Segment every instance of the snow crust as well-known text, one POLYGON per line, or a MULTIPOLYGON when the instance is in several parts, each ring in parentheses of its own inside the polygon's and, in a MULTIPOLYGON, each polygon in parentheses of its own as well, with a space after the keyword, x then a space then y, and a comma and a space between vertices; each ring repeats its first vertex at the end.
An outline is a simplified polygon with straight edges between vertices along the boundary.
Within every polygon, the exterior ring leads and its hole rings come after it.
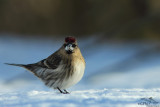
POLYGON ((90 89, 92 90, 73 91, 69 94, 60 94, 59 92, 51 91, 43 91, 33 90, 21 92, 17 91, 18 92, 10 92, 0 93, 0 103, 1 107, 54 107, 60 107, 58 106, 65 107, 87 107, 85 106, 94 107, 139 107, 141 106, 137 103, 141 101, 139 100, 142 98, 149 98, 151 97, 155 99, 153 100, 160 101, 160 89, 102 89, 96 90, 90 89))

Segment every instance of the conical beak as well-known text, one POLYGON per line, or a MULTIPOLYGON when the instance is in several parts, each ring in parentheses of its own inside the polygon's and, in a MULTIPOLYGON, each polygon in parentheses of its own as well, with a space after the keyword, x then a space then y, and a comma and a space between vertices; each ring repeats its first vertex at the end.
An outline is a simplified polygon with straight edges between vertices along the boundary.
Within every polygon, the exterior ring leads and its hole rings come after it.
POLYGON ((66 49, 67 53, 71 54, 69 53, 73 53, 74 47, 73 49, 72 44, 68 44, 65 48, 65 51, 66 49))

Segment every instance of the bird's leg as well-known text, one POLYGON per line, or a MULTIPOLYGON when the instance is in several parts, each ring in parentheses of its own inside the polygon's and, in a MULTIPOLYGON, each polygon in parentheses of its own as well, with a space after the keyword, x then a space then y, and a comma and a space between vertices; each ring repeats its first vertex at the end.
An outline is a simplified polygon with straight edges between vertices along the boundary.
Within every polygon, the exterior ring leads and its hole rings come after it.
POLYGON ((71 94, 66 90, 64 88, 64 92, 67 94, 71 94))
POLYGON ((68 94, 70 93, 65 90, 63 92, 58 86, 57 88, 60 92, 60 93, 64 94, 68 94))
POLYGON ((60 92, 61 93, 65 94, 64 93, 61 89, 60 90, 58 86, 57 88, 60 92))

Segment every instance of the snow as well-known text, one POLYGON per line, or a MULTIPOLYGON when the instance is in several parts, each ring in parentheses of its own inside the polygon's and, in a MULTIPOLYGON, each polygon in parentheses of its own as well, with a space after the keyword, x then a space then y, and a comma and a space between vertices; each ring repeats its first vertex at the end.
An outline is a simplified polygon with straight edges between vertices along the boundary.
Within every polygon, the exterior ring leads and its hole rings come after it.
POLYGON ((54 107, 60 107, 58 106, 65 107, 100 107, 98 106, 105 107, 139 107, 141 106, 137 104, 139 103, 141 98, 149 98, 151 97, 155 99, 153 100, 159 101, 160 99, 160 89, 106 89, 96 90, 90 89, 92 90, 87 90, 73 91, 69 94, 60 94, 59 92, 51 91, 43 91, 33 90, 26 92, 14 92, 4 93, 0 93, 0 105, 4 107, 54 107))
POLYGON ((81 107, 85 106, 96 107, 102 106, 103 107, 146 107, 146 105, 138 105, 138 103, 141 103, 141 98, 145 98, 148 99, 152 97, 155 101, 160 102, 160 77, 159 79, 160 71, 160 51, 148 50, 157 46, 160 44, 154 43, 115 43, 101 43, 94 45, 95 38, 79 39, 78 43, 81 49, 83 55, 86 61, 86 67, 84 76, 80 82, 67 90, 72 93, 67 95, 61 94, 56 90, 50 89, 47 87, 37 78, 31 73, 27 71, 22 68, 11 66, 6 65, 2 63, 10 63, 27 64, 36 62, 43 59, 47 57, 55 51, 61 46, 63 42, 63 38, 55 40, 53 39, 41 38, 22 38, 14 36, 8 35, 1 35, 0 38, 0 74, 0 107, 57 107, 61 106, 70 107, 81 107))

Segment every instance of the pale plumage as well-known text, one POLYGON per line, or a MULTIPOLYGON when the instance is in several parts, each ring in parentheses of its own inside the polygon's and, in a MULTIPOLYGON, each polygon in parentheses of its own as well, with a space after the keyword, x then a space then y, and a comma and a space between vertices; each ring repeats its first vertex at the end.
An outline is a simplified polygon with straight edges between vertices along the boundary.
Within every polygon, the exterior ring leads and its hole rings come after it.
POLYGON ((76 38, 71 37, 67 37, 66 39, 65 37, 65 42, 61 48, 57 51, 51 55, 47 58, 36 63, 32 64, 25 65, 21 64, 8 64, 11 65, 20 66, 25 68, 33 73, 42 80, 45 84, 46 85, 52 88, 57 89, 62 93, 67 94, 66 88, 68 88, 74 85, 78 82, 80 81, 83 76, 85 68, 85 63, 84 59, 82 55, 75 39, 76 38), (64 91, 61 90, 63 89, 64 91))

